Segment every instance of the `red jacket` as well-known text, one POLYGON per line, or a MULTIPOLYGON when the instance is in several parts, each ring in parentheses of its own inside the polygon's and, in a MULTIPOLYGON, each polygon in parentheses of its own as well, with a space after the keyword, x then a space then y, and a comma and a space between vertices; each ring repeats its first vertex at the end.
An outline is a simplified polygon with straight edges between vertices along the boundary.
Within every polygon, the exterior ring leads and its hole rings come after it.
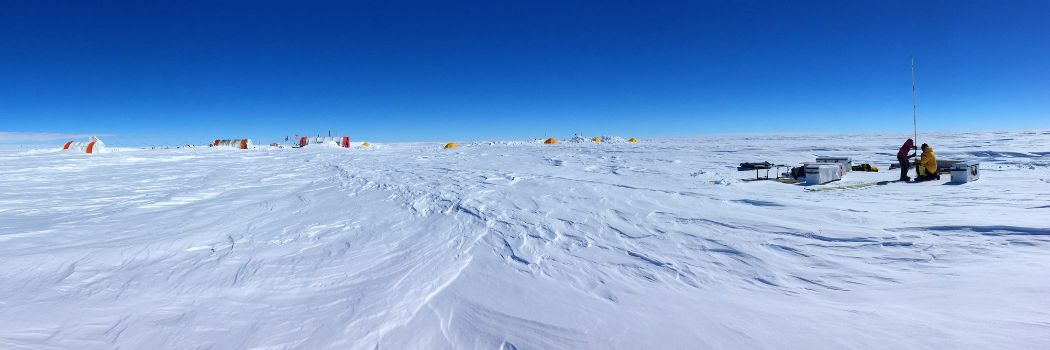
POLYGON ((898 152, 897 155, 898 158, 907 158, 909 155, 909 153, 914 145, 914 144, 913 140, 909 138, 902 146, 898 152))

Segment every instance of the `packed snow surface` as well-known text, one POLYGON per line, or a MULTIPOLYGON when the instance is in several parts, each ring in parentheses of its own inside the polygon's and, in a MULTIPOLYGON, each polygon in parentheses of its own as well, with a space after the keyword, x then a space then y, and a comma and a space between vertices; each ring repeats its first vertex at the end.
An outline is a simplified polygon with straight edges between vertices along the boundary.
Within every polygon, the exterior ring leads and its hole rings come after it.
POLYGON ((112 149, 109 154, 87 155, 47 151, 0 153, 0 349, 645 349, 842 349, 1045 348, 1050 340, 1050 132, 1030 132, 920 135, 944 159, 982 161, 982 179, 959 186, 940 181, 829 191, 805 190, 897 178, 898 171, 888 169, 904 135, 744 136, 547 145, 532 142, 476 143, 445 151, 439 143, 386 144, 372 149, 112 149), (819 155, 846 156, 881 167, 882 173, 849 173, 843 181, 812 187, 767 181, 745 182, 755 172, 735 170, 744 161, 797 164, 819 155))

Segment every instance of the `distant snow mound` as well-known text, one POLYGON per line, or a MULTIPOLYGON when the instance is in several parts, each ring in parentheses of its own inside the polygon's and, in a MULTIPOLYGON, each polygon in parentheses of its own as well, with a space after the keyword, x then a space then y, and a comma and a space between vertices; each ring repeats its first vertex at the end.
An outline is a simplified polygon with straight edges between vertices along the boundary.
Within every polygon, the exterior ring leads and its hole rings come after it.
POLYGON ((563 142, 573 143, 577 143, 592 142, 590 139, 580 135, 576 135, 571 138, 563 142))
POLYGON ((474 142, 463 143, 462 146, 470 147, 481 146, 492 146, 504 144, 500 141, 472 141, 474 142))
POLYGON ((20 153, 18 154, 29 155, 37 154, 54 153, 58 153, 63 151, 61 149, 49 148, 37 148, 35 149, 31 149, 20 153))
MULTIPOLYGON (((625 138, 616 136, 601 135, 603 136, 596 136, 596 138, 600 139, 602 143, 612 143, 617 144, 622 143, 626 143, 629 141, 625 138)), ((569 143, 593 143, 595 137, 588 137, 580 135, 576 135, 571 138, 563 141, 569 143)))
MULTIPOLYGON (((529 139, 529 141, 476 141, 463 144, 460 146, 466 146, 470 147, 475 146, 510 146, 532 144, 537 142, 529 139)), ((538 142, 542 143, 542 139, 538 142)))

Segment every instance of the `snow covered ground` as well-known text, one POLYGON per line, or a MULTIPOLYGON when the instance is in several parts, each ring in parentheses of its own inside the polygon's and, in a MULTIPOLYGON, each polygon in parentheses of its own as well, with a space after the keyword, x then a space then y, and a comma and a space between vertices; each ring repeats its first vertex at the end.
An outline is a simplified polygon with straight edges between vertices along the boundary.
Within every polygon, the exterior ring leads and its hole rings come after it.
POLYGON ((283 349, 635 349, 846 348, 891 349, 1045 348, 1050 340, 1050 131, 1026 132, 921 135, 943 159, 982 161, 982 180, 960 186, 937 182, 886 185, 846 191, 806 191, 804 186, 768 182, 742 182, 754 172, 737 172, 735 165, 748 160, 795 164, 821 155, 848 155, 884 168, 880 173, 851 173, 837 185, 896 178, 889 166, 903 135, 746 136, 545 145, 533 142, 468 143, 456 150, 442 150, 439 143, 384 144, 372 149, 120 150, 93 156, 42 151, 0 153, 0 349, 283 349))

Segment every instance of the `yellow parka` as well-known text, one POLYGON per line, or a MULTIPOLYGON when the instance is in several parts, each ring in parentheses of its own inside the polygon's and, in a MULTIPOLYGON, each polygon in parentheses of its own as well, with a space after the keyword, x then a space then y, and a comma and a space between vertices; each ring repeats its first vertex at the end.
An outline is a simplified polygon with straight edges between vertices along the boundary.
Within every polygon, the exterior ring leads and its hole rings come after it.
POLYGON ((924 167, 927 173, 934 174, 938 172, 937 160, 932 147, 927 146, 923 151, 918 162, 918 166, 924 167))

